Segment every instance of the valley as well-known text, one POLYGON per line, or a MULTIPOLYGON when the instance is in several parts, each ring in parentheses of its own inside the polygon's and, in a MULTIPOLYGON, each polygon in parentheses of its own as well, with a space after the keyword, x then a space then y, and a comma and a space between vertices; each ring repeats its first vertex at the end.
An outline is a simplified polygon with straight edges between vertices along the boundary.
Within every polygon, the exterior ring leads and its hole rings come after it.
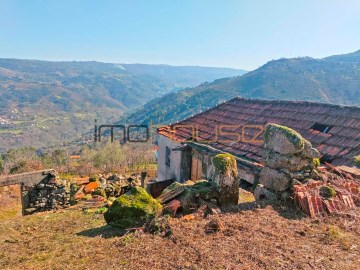
POLYGON ((56 62, 32 60, 6 59, 0 59, 0 151, 5 151, 10 148, 21 146, 33 146, 38 148, 55 145, 59 146, 77 139, 82 135, 93 128, 94 118, 103 123, 111 123, 119 119, 124 113, 135 109, 156 97, 188 87, 196 86, 204 81, 244 74, 243 70, 220 68, 194 67, 176 67, 164 65, 118 64, 94 62, 56 62))

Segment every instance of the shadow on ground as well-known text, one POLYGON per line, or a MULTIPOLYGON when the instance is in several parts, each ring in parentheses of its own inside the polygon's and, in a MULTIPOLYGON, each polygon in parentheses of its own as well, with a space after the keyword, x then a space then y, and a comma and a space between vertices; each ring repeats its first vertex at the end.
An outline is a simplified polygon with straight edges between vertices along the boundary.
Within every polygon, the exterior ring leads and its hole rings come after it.
POLYGON ((283 202, 269 203, 261 202, 259 203, 252 202, 248 203, 244 203, 237 205, 222 207, 221 209, 223 213, 237 213, 243 211, 256 211, 259 209, 267 207, 272 207, 278 214, 284 218, 291 220, 299 220, 303 218, 304 218, 308 217, 298 209, 296 208, 292 202, 283 202))
POLYGON ((94 237, 96 237, 109 238, 123 236, 126 232, 126 231, 119 228, 114 227, 107 225, 104 226, 95 228, 94 228, 82 231, 76 234, 79 236, 94 237))

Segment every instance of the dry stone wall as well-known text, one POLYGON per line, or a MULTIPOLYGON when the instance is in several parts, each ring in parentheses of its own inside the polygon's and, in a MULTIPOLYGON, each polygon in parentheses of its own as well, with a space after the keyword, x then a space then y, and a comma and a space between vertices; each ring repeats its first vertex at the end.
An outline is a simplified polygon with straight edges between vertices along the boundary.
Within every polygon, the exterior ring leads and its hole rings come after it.
POLYGON ((31 214, 35 212, 57 210, 62 208, 66 208, 70 206, 70 191, 66 180, 60 180, 56 174, 53 174, 35 185, 29 186, 25 184, 22 184, 23 208, 23 214, 31 214))

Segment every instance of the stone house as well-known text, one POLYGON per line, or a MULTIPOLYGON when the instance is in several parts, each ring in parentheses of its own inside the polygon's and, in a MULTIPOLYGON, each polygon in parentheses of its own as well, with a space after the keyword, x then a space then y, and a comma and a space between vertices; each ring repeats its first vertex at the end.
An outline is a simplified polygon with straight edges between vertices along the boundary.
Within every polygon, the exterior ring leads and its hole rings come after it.
POLYGON ((360 155, 360 107, 352 106, 344 106, 311 102, 297 101, 259 100, 241 98, 237 97, 208 110, 171 125, 163 127, 158 129, 158 180, 174 179, 181 182, 191 179, 212 179, 214 172, 212 157, 219 153, 229 153, 235 156, 238 166, 239 179, 253 185, 257 180, 260 172, 264 165, 262 158, 264 148, 263 144, 265 125, 269 123, 273 123, 289 127, 297 131, 315 147, 321 154, 320 162, 329 162, 334 165, 348 165, 354 157, 360 155))

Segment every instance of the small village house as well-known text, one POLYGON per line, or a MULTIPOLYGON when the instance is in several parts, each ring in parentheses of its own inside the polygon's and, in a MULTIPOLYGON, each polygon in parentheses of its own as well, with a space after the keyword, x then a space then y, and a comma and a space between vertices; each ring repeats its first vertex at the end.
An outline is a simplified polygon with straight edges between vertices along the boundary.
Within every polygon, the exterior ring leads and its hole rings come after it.
POLYGON ((174 179, 181 182, 191 179, 211 179, 214 169, 212 165, 212 157, 219 153, 230 153, 236 157, 238 166, 239 179, 248 183, 254 184, 263 165, 262 159, 264 127, 268 123, 274 123, 287 126, 297 131, 315 147, 321 154, 321 162, 326 162, 336 165, 348 165, 353 157, 360 155, 360 107, 346 106, 300 101, 259 100, 240 98, 235 98, 213 108, 172 125, 158 129, 158 180, 174 179))

